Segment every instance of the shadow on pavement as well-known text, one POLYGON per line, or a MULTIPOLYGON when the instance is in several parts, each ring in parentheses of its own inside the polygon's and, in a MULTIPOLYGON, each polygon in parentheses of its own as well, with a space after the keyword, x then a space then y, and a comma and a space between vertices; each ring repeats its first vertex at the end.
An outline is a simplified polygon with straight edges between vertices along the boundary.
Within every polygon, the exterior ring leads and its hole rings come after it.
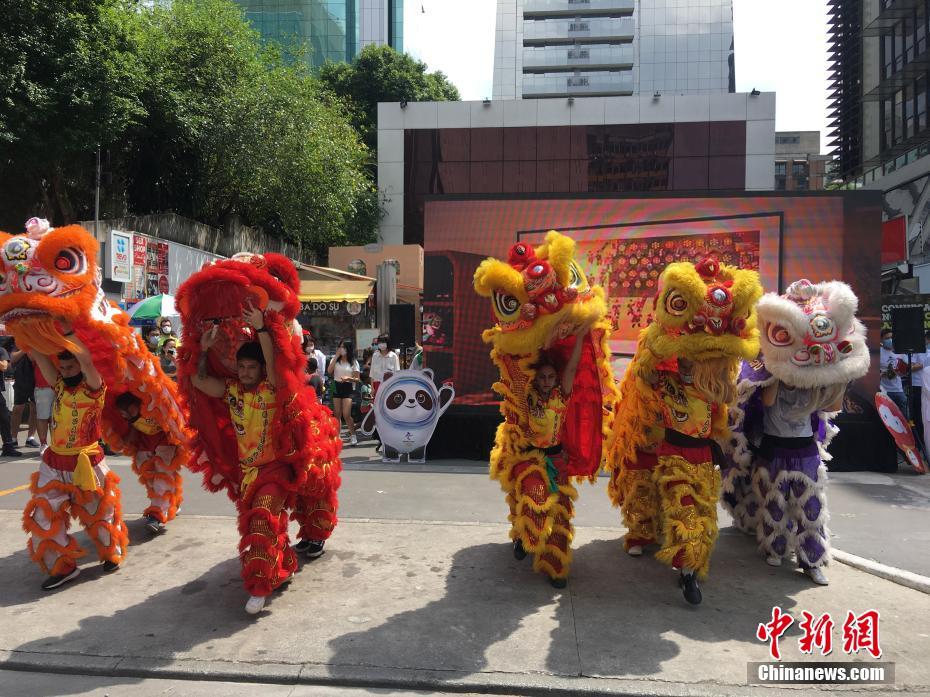
MULTIPOLYGON (((525 653, 533 653, 537 661, 549 648, 548 632, 553 621, 557 627, 571 627, 571 609, 566 592, 552 589, 544 577, 532 572, 530 558, 518 563, 513 557, 510 543, 494 543, 462 548, 453 555, 443 597, 418 609, 397 614, 378 627, 341 636, 330 641, 331 656, 329 670, 332 677, 352 677, 358 667, 376 667, 435 671, 445 679, 456 679, 485 670, 490 665, 486 655, 490 648, 522 629, 527 638, 525 653), (540 608, 550 605, 553 613, 540 613, 540 608), (523 627, 524 619, 532 624, 523 627)), ((511 656, 495 656, 494 670, 532 671, 522 651, 511 656)), ((577 664, 577 655, 573 648, 561 672, 571 674, 577 664)))
MULTIPOLYGON (((56 592, 74 596, 68 610, 84 615, 98 611, 80 619, 78 629, 57 636, 51 626, 47 636, 16 646, 13 651, 108 657, 144 656, 150 669, 171 665, 179 654, 206 643, 206 649, 211 650, 210 642, 230 636, 255 623, 255 619, 242 612, 242 586, 238 559, 233 557, 216 565, 198 577, 183 584, 146 597, 143 574, 130 575, 123 570, 98 582, 98 573, 93 568, 82 574, 83 583, 67 586, 56 592), (112 592, 113 582, 132 587, 126 591, 140 595, 140 603, 106 615, 107 591, 112 592)), ((35 695, 71 695, 68 677, 63 675, 54 688, 35 695)), ((37 583, 27 591, 21 603, 35 601, 40 591, 37 583)), ((137 684, 141 679, 129 677, 117 678, 121 684, 137 684)), ((158 568, 153 573, 170 573, 169 568, 158 568)), ((21 567, 17 587, 22 587, 23 571, 21 567)), ((218 651, 217 660, 225 658, 218 651)), ((8 572, 1 577, 7 581, 8 572)), ((273 606, 274 596, 268 606, 273 606)))

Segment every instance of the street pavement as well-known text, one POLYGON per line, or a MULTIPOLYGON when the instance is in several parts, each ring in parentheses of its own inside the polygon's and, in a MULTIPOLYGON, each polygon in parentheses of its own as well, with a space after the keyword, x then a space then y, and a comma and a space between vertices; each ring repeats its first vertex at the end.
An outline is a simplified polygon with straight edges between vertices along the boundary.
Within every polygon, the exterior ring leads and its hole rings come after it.
MULTIPOLYGON (((353 696, 381 689, 508 694, 685 694, 689 695, 810 693, 812 688, 760 688, 747 685, 747 662, 768 660, 768 646, 755 638, 758 624, 769 621, 775 604, 799 620, 802 610, 835 618, 833 661, 872 660, 868 655, 848 656, 841 650, 846 612, 880 611, 881 660, 895 662, 895 690, 930 694, 929 595, 836 562, 828 570, 831 586, 817 587, 790 565, 770 568, 759 558, 752 540, 721 523, 721 534, 700 608, 683 603, 673 572, 648 558, 633 559, 622 553, 619 516, 606 500, 605 481, 579 487, 575 557, 568 589, 559 592, 510 553, 502 493, 481 465, 460 461, 386 467, 374 461, 371 446, 346 449, 339 525, 322 558, 305 564, 287 589, 274 595, 259 617, 246 616, 237 558, 233 508, 225 498, 202 491, 193 477, 187 477, 183 512, 164 535, 151 538, 136 519, 146 503, 125 458, 110 459, 123 481, 124 509, 134 543, 122 570, 108 576, 88 557, 78 580, 57 592, 40 592, 41 574, 26 556, 19 514, 28 496, 22 487, 37 461, 0 461, 0 670, 0 689, 0 695, 245 694, 249 682, 266 685, 252 694, 353 696)), ((830 495, 836 548, 927 576, 926 510, 930 507, 930 478, 903 474, 852 473, 831 475, 830 495)), ((828 660, 799 653, 797 621, 781 640, 783 660, 828 660)), ((892 686, 859 686, 858 690, 888 691, 892 686)))

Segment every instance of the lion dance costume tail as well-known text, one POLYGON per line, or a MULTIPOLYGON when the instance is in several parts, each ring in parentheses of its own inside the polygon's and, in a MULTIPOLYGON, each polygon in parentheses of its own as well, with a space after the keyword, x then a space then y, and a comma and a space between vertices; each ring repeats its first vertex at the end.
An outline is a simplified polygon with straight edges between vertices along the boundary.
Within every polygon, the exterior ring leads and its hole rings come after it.
POLYGON ((509 508, 510 534, 516 549, 534 555, 534 569, 554 579, 566 579, 570 570, 576 480, 594 480, 600 468, 617 394, 608 358, 607 337, 609 331, 603 289, 591 286, 574 259, 575 241, 552 230, 537 249, 521 242, 512 247, 507 262, 488 258, 476 270, 474 282, 476 292, 491 299, 497 325, 483 333, 483 339, 493 346, 491 358, 500 370, 500 380, 493 389, 503 397, 500 408, 504 419, 498 428, 490 460, 490 476, 501 484, 509 508), (529 409, 537 363, 543 358, 563 368, 574 347, 576 330, 588 327, 572 392, 562 422, 558 455, 533 445, 536 435, 529 409))
POLYGON ((178 365, 179 383, 183 398, 189 406, 194 437, 191 469, 202 473, 204 485, 210 491, 224 490, 237 507, 243 581, 251 596, 266 596, 291 576, 298 566, 288 539, 288 518, 300 524, 299 538, 323 543, 336 527, 341 468, 338 424, 328 409, 317 401, 314 390, 308 384, 300 332, 296 328, 299 282, 294 264, 284 256, 240 254, 229 260, 217 262, 196 273, 178 290, 177 301, 185 327, 178 365), (191 382, 201 354, 200 343, 202 334, 217 326, 219 338, 207 358, 209 374, 232 380, 236 374, 236 352, 244 342, 257 340, 255 333, 242 320, 243 308, 249 304, 262 309, 275 352, 275 413, 271 428, 275 460, 251 471, 240 466, 236 438, 228 403, 200 392, 191 382))

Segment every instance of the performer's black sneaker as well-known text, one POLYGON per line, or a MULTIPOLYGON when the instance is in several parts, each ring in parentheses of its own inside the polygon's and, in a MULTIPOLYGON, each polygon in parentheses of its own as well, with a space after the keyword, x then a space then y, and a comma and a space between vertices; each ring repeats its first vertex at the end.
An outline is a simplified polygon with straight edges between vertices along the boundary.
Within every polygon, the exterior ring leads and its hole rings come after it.
POLYGON ((323 555, 324 551, 325 540, 321 541, 313 540, 308 540, 305 555, 309 559, 315 559, 323 555))
POLYGON ((679 585, 682 590, 684 599, 689 603, 693 605, 699 605, 702 601, 702 594, 697 581, 696 575, 693 573, 686 574, 682 572, 679 577, 679 585))
POLYGON ((153 534, 161 534, 166 532, 166 526, 159 520, 153 516, 145 516, 145 525, 153 534))
POLYGON ((520 539, 516 539, 518 540, 514 540, 513 547, 513 555, 518 561, 526 558, 527 554, 526 550, 524 548, 520 539))
POLYGON ((550 577, 550 584, 553 588, 558 589, 563 589, 567 587, 567 578, 562 578, 550 577))
POLYGON ((312 541, 306 540, 300 540, 294 547, 295 552, 300 553, 300 554, 305 553, 310 546, 312 541))
POLYGON ((51 575, 41 584, 41 589, 46 591, 55 589, 74 579, 79 575, 80 570, 77 566, 70 572, 65 574, 51 575))
POLYGON ((112 573, 119 570, 120 566, 117 562, 109 561, 104 562, 103 567, 104 572, 108 573, 112 573))

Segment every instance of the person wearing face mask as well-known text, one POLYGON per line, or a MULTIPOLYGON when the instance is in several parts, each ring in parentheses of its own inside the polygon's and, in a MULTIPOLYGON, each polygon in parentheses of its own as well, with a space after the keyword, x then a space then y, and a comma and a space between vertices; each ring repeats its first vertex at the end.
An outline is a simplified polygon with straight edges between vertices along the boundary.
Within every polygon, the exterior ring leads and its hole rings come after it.
POLYGON ((378 389, 386 374, 396 372, 400 370, 399 358, 396 352, 389 350, 389 339, 388 335, 384 334, 378 337, 374 345, 376 350, 375 350, 366 366, 369 370, 372 384, 372 397, 376 396, 378 389))
POLYGON ((146 491, 150 504, 143 513, 143 520, 147 528, 155 534, 166 532, 165 524, 174 518, 182 502, 182 479, 180 470, 186 455, 170 439, 154 420, 143 415, 141 400, 129 391, 117 396, 115 403, 117 410, 130 428, 123 442, 133 451, 131 467, 146 491))
POLYGON ((28 548, 31 556, 49 576, 42 584, 42 590, 52 590, 75 578, 80 573, 76 561, 85 554, 75 538, 67 532, 71 516, 77 518, 94 544, 105 572, 117 571, 128 547, 128 533, 121 516, 119 477, 108 469, 99 441, 101 436, 100 427, 106 387, 91 358, 90 352, 66 321, 60 321, 62 336, 75 347, 74 352, 64 351, 57 355, 57 368, 50 356, 30 352, 30 357, 39 367, 44 377, 55 389, 48 448, 43 453, 39 471, 33 476, 30 490, 33 495, 23 514, 23 525, 30 537, 28 548))
POLYGON ((151 352, 157 354, 159 349, 159 342, 161 334, 159 327, 151 327, 145 331, 146 345, 151 352))
POLYGON ((880 362, 880 389, 896 404, 903 414, 907 413, 906 399, 901 378, 906 371, 906 357, 893 352, 893 333, 891 329, 883 329, 881 333, 880 362))
POLYGON ((314 337, 305 331, 304 338, 304 352, 308 360, 315 357, 317 367, 315 373, 321 381, 324 380, 324 373, 326 365, 326 358, 323 352, 316 348, 314 337))
POLYGON ((174 334, 171 320, 167 318, 162 318, 158 324, 159 332, 157 343, 157 348, 159 353, 166 341, 173 341, 178 342, 178 337, 174 334))

